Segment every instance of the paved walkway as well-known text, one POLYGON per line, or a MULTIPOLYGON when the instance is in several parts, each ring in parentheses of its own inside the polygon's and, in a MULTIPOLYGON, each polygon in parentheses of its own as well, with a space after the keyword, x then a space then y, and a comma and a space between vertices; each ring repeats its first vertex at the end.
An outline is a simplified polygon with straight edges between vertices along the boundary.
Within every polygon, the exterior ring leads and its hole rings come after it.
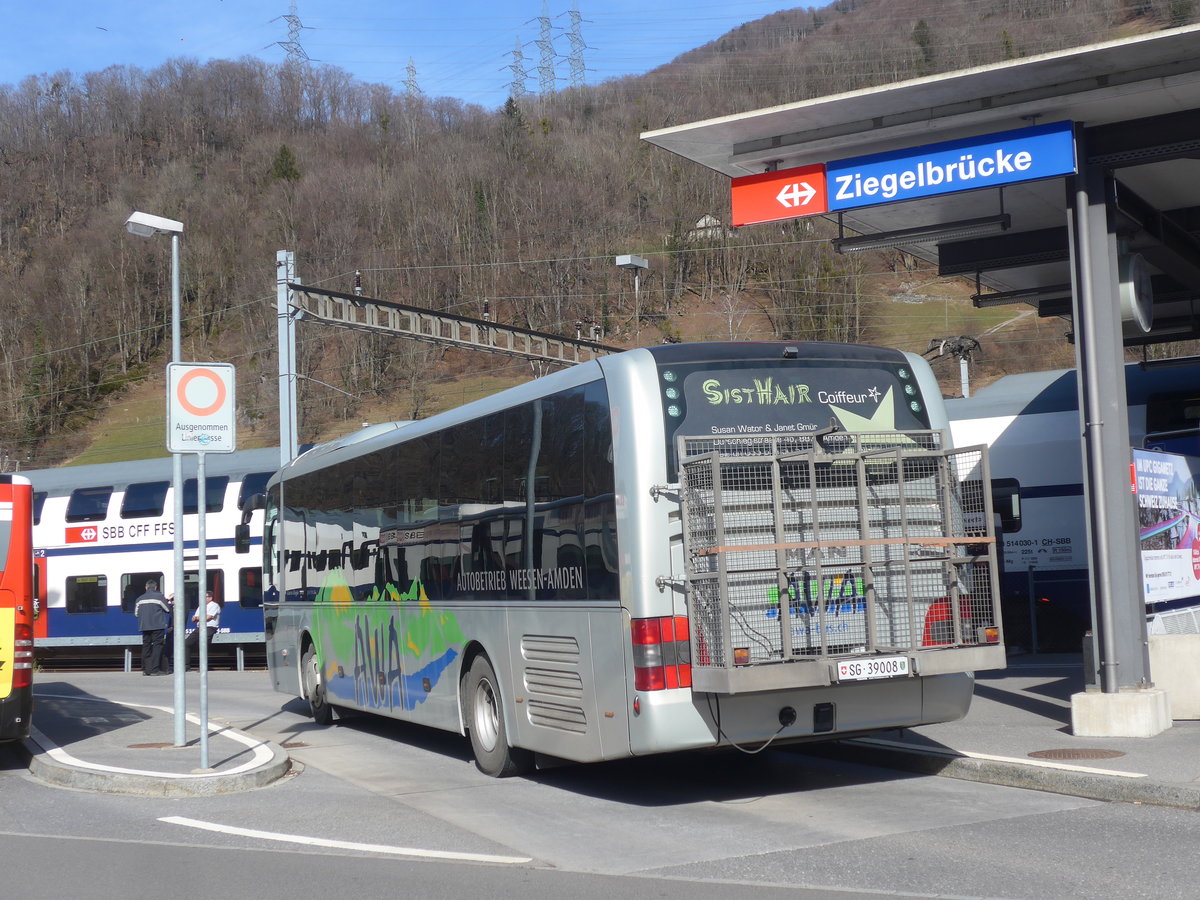
MULTIPOLYGON (((45 673, 36 680, 32 738, 25 742, 32 774, 46 782, 79 789, 150 796, 184 796, 207 795, 253 789, 270 783, 288 773, 291 763, 285 751, 277 745, 209 721, 207 768, 200 768, 199 717, 189 713, 186 731, 192 738, 178 748, 174 742, 173 677, 145 679, 154 684, 141 684, 141 677, 123 673, 119 698, 102 698, 72 684, 72 673, 45 673)), ((194 709, 196 700, 191 696, 188 704, 194 709)), ((188 676, 194 686, 197 674, 188 676)), ((90 680, 77 675, 76 682, 90 680)))
MULTIPOLYGON (((1081 659, 1077 656, 1016 656, 1005 671, 979 673, 972 711, 961 721, 821 745, 804 745, 812 752, 922 772, 1104 800, 1134 802, 1200 809, 1200 722, 1180 721, 1158 736, 1147 738, 1077 738, 1070 733, 1070 695, 1083 689, 1081 659)), ((46 672, 35 690, 34 737, 27 744, 32 774, 47 781, 80 789, 162 796, 208 794, 254 789, 286 775, 291 763, 282 747, 216 724, 210 726, 208 769, 199 770, 198 721, 193 717, 187 729, 192 739, 183 747, 174 747, 171 679, 122 676, 120 696, 99 697, 76 685, 96 682, 96 677, 46 672)))
POLYGON ((1200 809, 1200 721, 1178 721, 1159 735, 1148 738, 1111 738, 1077 737, 1071 733, 1071 695, 1084 690, 1082 658, 1078 654, 1010 657, 1007 670, 978 673, 972 707, 964 720, 838 743, 837 747, 860 759, 909 770, 1090 798, 1200 809))

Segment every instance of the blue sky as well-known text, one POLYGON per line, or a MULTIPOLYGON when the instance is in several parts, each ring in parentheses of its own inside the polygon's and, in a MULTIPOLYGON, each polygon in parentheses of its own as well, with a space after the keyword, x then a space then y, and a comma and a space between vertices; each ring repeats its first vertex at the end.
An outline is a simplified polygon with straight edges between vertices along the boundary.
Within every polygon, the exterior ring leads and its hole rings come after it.
POLYGON ((77 75, 120 64, 150 70, 170 58, 235 59, 250 56, 273 62, 284 61, 292 3, 301 26, 298 42, 310 59, 340 67, 362 80, 404 89, 410 58, 415 68, 417 84, 426 95, 454 97, 491 108, 503 103, 513 78, 514 47, 520 42, 529 92, 539 92, 541 15, 551 18, 558 88, 569 86, 570 10, 578 8, 588 84, 649 70, 740 25, 777 10, 805 4, 776 0, 458 0, 442 3, 393 0, 158 0, 154 2, 115 0, 0 0, 0 20, 5 28, 0 49, 0 84, 16 85, 29 76, 69 71, 77 75))

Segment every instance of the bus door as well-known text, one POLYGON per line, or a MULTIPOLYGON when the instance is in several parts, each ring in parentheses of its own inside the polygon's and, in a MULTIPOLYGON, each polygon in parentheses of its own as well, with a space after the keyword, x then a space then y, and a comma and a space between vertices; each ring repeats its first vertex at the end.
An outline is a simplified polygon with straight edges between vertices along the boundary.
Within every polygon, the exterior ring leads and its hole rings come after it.
POLYGON ((34 625, 34 634, 35 640, 48 637, 48 628, 49 616, 46 606, 48 594, 48 560, 44 550, 39 549, 34 551, 35 616, 34 625))

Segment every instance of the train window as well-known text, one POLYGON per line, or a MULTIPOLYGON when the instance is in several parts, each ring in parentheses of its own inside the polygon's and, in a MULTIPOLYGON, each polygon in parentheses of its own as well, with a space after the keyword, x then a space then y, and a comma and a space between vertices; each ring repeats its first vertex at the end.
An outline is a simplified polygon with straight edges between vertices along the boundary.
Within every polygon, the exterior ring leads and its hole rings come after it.
POLYGON ((1143 448, 1150 450, 1166 453, 1170 453, 1188 456, 1200 456, 1200 429, 1193 428, 1172 431, 1154 432, 1147 434, 1143 441, 1143 448))
POLYGON ((163 513, 169 482, 165 481, 151 482, 130 484, 125 491, 121 507, 121 518, 129 518, 158 517, 163 513))
POLYGON ((263 580, 262 567, 248 567, 239 570, 239 606, 246 608, 258 608, 262 606, 263 594, 262 584, 263 580))
POLYGON ((121 608, 123 612, 134 613, 137 599, 146 591, 146 583, 151 580, 160 585, 165 584, 162 572, 139 572, 137 573, 129 573, 121 575, 121 608))
POLYGON ((1146 433, 1192 431, 1200 427, 1200 398, 1193 393, 1152 394, 1146 401, 1146 433))
POLYGON ((33 498, 34 502, 33 509, 33 525, 40 524, 41 516, 45 501, 47 497, 47 492, 35 492, 33 498))
POLYGON ((993 509, 1000 519, 999 528, 1005 534, 1012 534, 1021 530, 1020 484, 1016 479, 1008 478, 992 479, 992 489, 993 509))
POLYGON ((66 522, 79 522, 100 521, 106 518, 109 501, 113 490, 112 486, 80 488, 73 490, 68 501, 66 522))
MULTIPOLYGON (((224 496, 229 480, 228 476, 219 476, 217 477, 207 477, 205 486, 206 512, 219 512, 223 508, 224 496)), ((186 479, 183 486, 184 514, 197 514, 197 479, 186 479)))
POLYGON ((66 578, 65 597, 65 606, 68 614, 89 614, 106 612, 108 606, 107 595, 107 577, 103 575, 92 575, 88 576, 70 576, 66 578))
MULTIPOLYGON (((185 608, 188 614, 190 624, 190 615, 198 608, 200 599, 198 590, 199 576, 198 571, 186 571, 184 577, 185 608)), ((225 601, 225 593, 224 572, 220 569, 211 569, 206 569, 207 590, 213 591, 215 600, 223 606, 225 601)))
POLYGON ((242 479, 238 497, 238 509, 244 509, 246 501, 257 494, 265 493, 266 485, 270 478, 272 473, 268 472, 249 473, 242 479))

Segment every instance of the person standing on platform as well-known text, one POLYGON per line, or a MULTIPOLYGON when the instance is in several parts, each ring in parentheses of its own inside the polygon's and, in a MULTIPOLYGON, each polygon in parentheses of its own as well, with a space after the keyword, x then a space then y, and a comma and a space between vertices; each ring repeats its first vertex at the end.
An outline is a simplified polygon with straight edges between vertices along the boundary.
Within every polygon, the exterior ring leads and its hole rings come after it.
MULTIPOLYGON (((213 591, 207 591, 205 597, 205 626, 200 625, 200 609, 193 614, 192 621, 197 624, 193 631, 188 634, 185 641, 186 649, 186 656, 190 668, 192 647, 198 647, 199 639, 203 630, 207 647, 211 650, 213 636, 218 632, 219 620, 222 607, 220 603, 214 599, 213 591)), ((200 663, 197 658, 197 668, 200 663)))
POLYGON ((152 579, 145 581, 145 592, 137 599, 134 610, 142 637, 142 667, 144 675, 166 675, 170 672, 164 652, 165 635, 170 619, 170 606, 165 596, 158 589, 158 582, 152 579))

